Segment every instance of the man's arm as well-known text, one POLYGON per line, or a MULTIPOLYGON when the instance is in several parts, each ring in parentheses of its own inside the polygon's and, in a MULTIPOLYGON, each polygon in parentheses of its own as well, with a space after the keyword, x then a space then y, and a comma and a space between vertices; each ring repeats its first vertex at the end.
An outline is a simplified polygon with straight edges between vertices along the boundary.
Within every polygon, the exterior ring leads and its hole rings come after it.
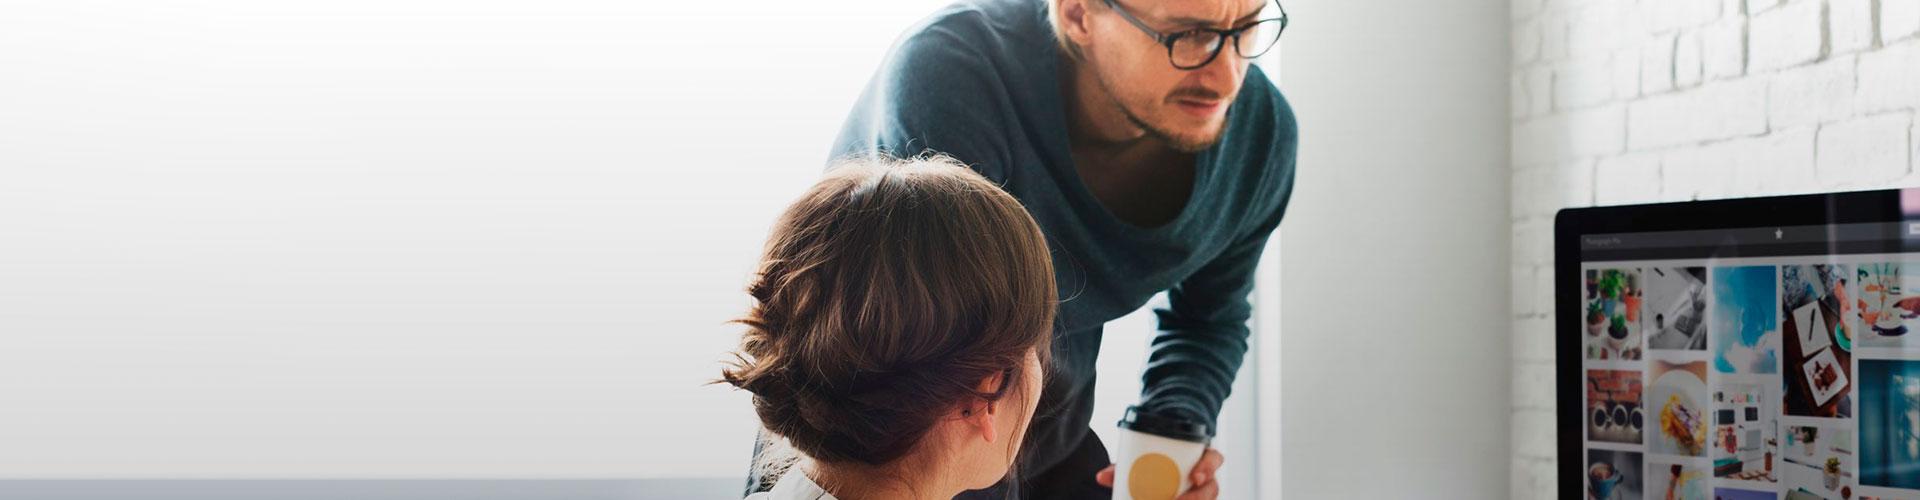
POLYGON ((1230 394, 1233 382, 1247 350, 1250 331, 1246 323, 1252 313, 1248 298, 1254 279, 1254 271, 1271 232, 1278 226, 1281 210, 1277 211, 1230 245, 1225 251, 1188 278, 1169 290, 1167 307, 1154 310, 1158 320, 1158 331, 1152 340, 1143 376, 1142 406, 1150 410, 1172 414, 1207 423, 1211 434, 1217 427, 1215 422, 1223 402, 1230 394))
MULTIPOLYGON (((1168 291, 1168 307, 1155 309, 1160 325, 1151 345, 1143 380, 1142 407, 1150 411, 1178 416, 1207 423, 1209 436, 1216 432, 1219 409, 1231 391, 1232 383, 1247 349, 1247 322, 1252 310, 1247 298, 1252 286, 1256 266, 1272 231, 1278 227, 1293 188, 1293 133, 1290 127, 1285 133, 1282 175, 1274 197, 1278 200, 1268 216, 1258 222, 1202 268, 1168 291)), ((1210 447, 1192 471, 1193 489, 1180 498, 1217 498, 1220 490, 1214 476, 1225 458, 1210 447)), ((1096 483, 1112 488, 1115 466, 1110 465, 1095 475, 1096 483)))
POLYGON ((1297 135, 1290 108, 1280 101, 1280 124, 1273 130, 1275 150, 1268 160, 1274 178, 1260 182, 1267 191, 1258 221, 1245 227, 1223 251, 1191 275, 1169 290, 1167 307, 1155 309, 1158 325, 1143 373, 1142 405, 1145 409, 1168 413, 1207 423, 1210 433, 1217 429, 1216 420, 1248 348, 1250 305, 1248 300, 1255 278, 1254 272, 1269 237, 1282 221, 1293 188, 1297 135))

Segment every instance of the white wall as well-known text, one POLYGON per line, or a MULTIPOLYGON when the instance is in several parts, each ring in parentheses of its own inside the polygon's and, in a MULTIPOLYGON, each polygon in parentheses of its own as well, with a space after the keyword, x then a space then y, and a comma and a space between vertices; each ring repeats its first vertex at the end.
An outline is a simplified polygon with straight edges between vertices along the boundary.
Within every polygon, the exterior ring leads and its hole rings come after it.
POLYGON ((1302 131, 1299 181, 1281 240, 1282 421, 1285 498, 1498 498, 1507 492, 1509 375, 1508 366, 1507 139, 1507 2, 1496 0, 1296 0, 1286 4, 1293 18, 1282 59, 1282 86, 1297 111, 1302 131))
POLYGON ((946 0, 843 2, 717 2, 358 0, 315 2, 27 2, 0 0, 0 403, 0 477, 668 477, 744 475, 754 421, 744 394, 708 385, 739 331, 722 323, 745 310, 744 285, 774 215, 819 175, 829 143, 853 100, 896 34, 946 0))
MULTIPOLYGON (((0 478, 726 477, 744 474, 755 420, 743 393, 708 385, 740 330, 722 323, 745 310, 745 284, 773 216, 816 178, 846 110, 897 33, 950 0, 726 3, 355 1, 297 4, 221 1, 149 6, 124 2, 0 2, 0 253, 0 478)), ((1143 310, 1109 326, 1094 424, 1105 436, 1137 394, 1151 316, 1143 310)), ((1252 495, 1258 478, 1254 400, 1259 363, 1251 353, 1223 413, 1218 445, 1231 457, 1221 477, 1231 495, 1252 495)))
POLYGON ((1914 121, 1920 97, 1920 0, 1514 0, 1512 4, 1513 220, 1513 498, 1553 498, 1554 490, 1552 215, 1562 207, 1866 189, 1920 185, 1914 162, 1920 155, 1920 133, 1914 121))

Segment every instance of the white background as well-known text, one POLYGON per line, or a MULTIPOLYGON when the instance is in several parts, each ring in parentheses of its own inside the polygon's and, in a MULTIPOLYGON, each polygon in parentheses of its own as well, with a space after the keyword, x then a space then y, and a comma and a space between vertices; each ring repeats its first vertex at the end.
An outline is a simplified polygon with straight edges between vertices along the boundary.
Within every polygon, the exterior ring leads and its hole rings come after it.
POLYGON ((0 475, 184 477, 433 476, 718 476, 743 474, 754 422, 743 393, 708 385, 739 331, 722 323, 745 310, 744 284, 773 215, 816 178, 844 113, 896 34, 943 2, 381 2, 15 2, 0 10, 0 285, 0 475))
MULTIPOLYGON (((816 177, 844 114, 895 35, 945 0, 838 2, 491 2, 402 0, 275 3, 220 0, 192 2, 0 2, 0 477, 286 478, 291 477, 720 477, 742 475, 755 422, 744 393, 709 384, 740 330, 724 324, 748 306, 743 288, 773 216, 816 177)), ((1139 313, 1108 327, 1096 428, 1134 400, 1148 317, 1139 313)), ((1253 442, 1250 367, 1229 407, 1222 448, 1253 442)), ((1230 450, 1231 491, 1251 492, 1254 452, 1230 450)))
POLYGON ((1508 226, 1506 0, 1303 0, 1286 4, 1295 21, 1286 36, 1283 85, 1298 114, 1302 133, 1299 177, 1280 245, 1281 330, 1285 497, 1300 499, 1344 498, 1491 499, 1507 496, 1509 387, 1508 226))

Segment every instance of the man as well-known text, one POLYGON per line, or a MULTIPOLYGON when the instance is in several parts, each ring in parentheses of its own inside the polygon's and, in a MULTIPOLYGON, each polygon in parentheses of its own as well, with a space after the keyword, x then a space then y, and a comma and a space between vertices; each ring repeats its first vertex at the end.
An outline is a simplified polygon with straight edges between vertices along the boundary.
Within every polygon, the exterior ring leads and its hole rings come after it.
MULTIPOLYGON (((1025 205, 1050 240, 1061 301, 1054 341, 1054 364, 1029 436, 1020 482, 961 496, 965 498, 1109 498, 1113 471, 1106 449, 1090 429, 1093 406, 1094 368, 1105 323, 1136 309, 1161 290, 1168 293, 1143 373, 1142 409, 1205 422, 1211 430, 1247 348, 1250 288, 1261 249, 1282 218, 1293 185, 1297 132, 1292 110, 1275 87, 1251 61, 1276 43, 1287 21, 1276 0, 962 0, 909 30, 899 41, 853 109, 832 151, 835 158, 878 151, 906 157, 931 151, 953 156, 1006 188, 1025 205)), ((1190 498, 1215 498, 1220 494, 1214 474, 1225 459, 1211 448, 1194 468, 1190 498)))

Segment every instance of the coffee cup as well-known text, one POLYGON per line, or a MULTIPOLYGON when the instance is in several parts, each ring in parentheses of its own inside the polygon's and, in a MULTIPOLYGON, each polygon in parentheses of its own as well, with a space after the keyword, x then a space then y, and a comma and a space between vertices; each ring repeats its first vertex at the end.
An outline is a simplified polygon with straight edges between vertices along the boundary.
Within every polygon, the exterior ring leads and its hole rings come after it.
POLYGON ((1118 423, 1119 430, 1115 450, 1115 469, 1113 495, 1114 500, 1170 500, 1192 487, 1189 477, 1193 467, 1203 455, 1210 441, 1205 423, 1153 412, 1134 406, 1127 409, 1118 423))

